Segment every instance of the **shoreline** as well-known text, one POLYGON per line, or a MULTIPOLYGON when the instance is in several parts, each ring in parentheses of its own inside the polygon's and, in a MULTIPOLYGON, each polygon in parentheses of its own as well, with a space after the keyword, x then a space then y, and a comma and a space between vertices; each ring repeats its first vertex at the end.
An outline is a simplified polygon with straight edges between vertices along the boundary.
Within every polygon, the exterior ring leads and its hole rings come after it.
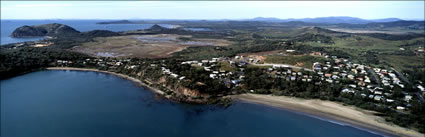
POLYGON ((89 71, 96 72, 105 73, 117 76, 124 79, 129 80, 133 82, 139 86, 141 86, 148 89, 152 92, 160 95, 163 97, 168 99, 172 101, 176 101, 182 103, 198 104, 202 104, 207 103, 202 101, 196 100, 190 100, 192 99, 185 100, 181 100, 181 98, 170 96, 172 95, 167 95, 166 92, 163 91, 159 89, 148 85, 142 81, 140 80, 127 75, 113 72, 90 68, 85 68, 67 67, 48 67, 41 70, 63 70, 82 71, 89 71))
POLYGON ((147 88, 155 93, 162 95, 166 95, 164 94, 166 93, 158 89, 152 87, 144 83, 140 80, 129 76, 127 75, 117 73, 113 72, 98 70, 99 69, 84 68, 66 67, 47 67, 46 70, 66 70, 83 71, 87 71, 98 72, 105 73, 117 76, 131 81, 137 84, 147 88))
MULTIPOLYGON (((240 100, 248 103, 261 104, 270 107, 274 107, 302 114, 330 122, 340 122, 347 123, 348 125, 361 130, 385 136, 397 136, 420 137, 424 137, 425 135, 416 131, 398 126, 387 122, 381 117, 372 114, 377 112, 365 110, 351 106, 345 106, 336 102, 308 99, 302 99, 293 97, 251 94, 241 94, 239 95, 230 95, 231 99, 240 100)), ((46 70, 63 70, 86 71, 98 72, 110 74, 129 80, 137 84, 147 88, 155 93, 165 96, 165 92, 147 85, 140 80, 123 74, 95 69, 87 68, 61 67, 47 67, 46 70)))
POLYGON ((232 98, 243 101, 249 103, 259 104, 264 105, 295 112, 296 113, 301 113, 308 116, 331 122, 342 122, 347 124, 352 127, 369 132, 385 136, 393 136, 424 137, 424 134, 418 132, 410 129, 405 128, 386 122, 384 118, 378 116, 372 115, 377 112, 365 110, 351 106, 345 106, 340 103, 330 101, 326 101, 314 99, 301 99, 293 97, 279 96, 266 95, 254 94, 242 94, 238 95, 233 95, 232 98))

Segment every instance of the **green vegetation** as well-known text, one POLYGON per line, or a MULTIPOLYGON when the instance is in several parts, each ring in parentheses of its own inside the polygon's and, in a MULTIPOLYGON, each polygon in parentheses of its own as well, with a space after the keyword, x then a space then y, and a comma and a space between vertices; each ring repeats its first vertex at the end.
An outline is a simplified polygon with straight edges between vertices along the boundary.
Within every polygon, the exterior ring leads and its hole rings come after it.
POLYGON ((222 61, 223 62, 219 62, 218 65, 220 70, 228 71, 231 72, 236 72, 237 68, 236 68, 232 66, 231 65, 230 63, 222 61))
MULTIPOLYGON (((40 68, 47 67, 57 60, 67 60, 75 62, 74 64, 78 64, 78 62, 82 60, 90 57, 84 54, 55 49, 45 48, 35 48, 28 47, 15 50, 8 50, 4 49, 0 50, 0 79, 4 79, 7 78, 12 77, 19 74, 29 72, 36 70, 40 68)), ((73 67, 78 67, 81 65, 76 65, 73 67)))
POLYGON ((425 69, 425 56, 409 56, 391 55, 380 55, 378 58, 380 61, 393 67, 397 70, 412 70, 415 68, 420 68, 425 69))
POLYGON ((310 68, 311 68, 313 63, 316 62, 323 62, 327 60, 327 59, 323 57, 319 57, 307 55, 286 55, 288 56, 280 55, 275 55, 271 56, 267 56, 265 63, 269 63, 284 64, 296 65, 298 64, 302 65, 299 67, 310 68))

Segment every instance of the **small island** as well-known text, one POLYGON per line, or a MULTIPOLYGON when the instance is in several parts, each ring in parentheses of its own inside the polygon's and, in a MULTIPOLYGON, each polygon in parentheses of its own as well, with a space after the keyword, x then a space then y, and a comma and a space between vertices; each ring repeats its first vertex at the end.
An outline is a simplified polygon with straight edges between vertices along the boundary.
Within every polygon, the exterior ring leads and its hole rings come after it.
POLYGON ((136 24, 136 22, 134 22, 127 20, 120 20, 118 21, 111 21, 99 22, 95 24, 136 24))

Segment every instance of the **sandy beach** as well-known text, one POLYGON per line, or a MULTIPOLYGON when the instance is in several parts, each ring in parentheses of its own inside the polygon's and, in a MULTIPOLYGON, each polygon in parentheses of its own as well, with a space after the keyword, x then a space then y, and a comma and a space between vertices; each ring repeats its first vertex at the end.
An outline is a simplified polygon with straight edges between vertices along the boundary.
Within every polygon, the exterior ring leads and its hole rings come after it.
POLYGON ((152 91, 159 94, 163 95, 164 93, 164 92, 160 90, 149 86, 144 83, 140 80, 126 75, 112 72, 99 70, 97 69, 80 68, 68 67, 48 67, 47 70, 68 70, 85 71, 92 71, 97 72, 106 73, 118 76, 122 78, 124 78, 134 82, 137 84, 150 89, 152 91))
POLYGON ((309 100, 296 98, 292 97, 278 96, 267 95, 251 94, 244 94, 240 95, 236 95, 232 96, 232 98, 248 102, 267 105, 284 109, 297 112, 301 112, 305 114, 310 115, 317 116, 332 120, 339 121, 352 125, 355 127, 371 130, 373 132, 377 131, 386 136, 420 137, 424 137, 425 135, 413 130, 401 127, 387 122, 381 117, 373 115, 376 112, 364 110, 353 106, 345 106, 340 103, 333 102, 329 101, 317 100, 309 100))

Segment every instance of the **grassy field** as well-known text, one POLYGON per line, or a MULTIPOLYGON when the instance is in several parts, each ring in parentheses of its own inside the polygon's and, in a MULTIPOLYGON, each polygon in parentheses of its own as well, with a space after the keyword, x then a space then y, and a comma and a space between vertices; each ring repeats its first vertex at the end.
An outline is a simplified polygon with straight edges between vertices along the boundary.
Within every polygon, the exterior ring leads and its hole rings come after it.
POLYGON ((218 65, 219 67, 220 65, 220 70, 230 71, 231 72, 236 72, 237 70, 237 68, 236 67, 232 67, 230 64, 230 63, 222 61, 223 62, 219 62, 218 65))
POLYGON ((288 56, 278 55, 269 55, 271 56, 266 56, 265 63, 269 63, 286 64, 295 65, 306 68, 311 68, 312 64, 315 62, 322 62, 327 60, 327 59, 323 57, 319 57, 307 55, 292 55, 288 56))
POLYGON ((408 56, 390 55, 380 55, 382 56, 378 56, 380 60, 391 65, 392 66, 396 69, 399 70, 412 70, 412 66, 416 66, 420 68, 425 68, 425 57, 423 56, 408 56))
POLYGON ((265 37, 274 38, 280 38, 287 39, 292 38, 296 36, 302 35, 307 33, 316 34, 318 33, 317 30, 311 27, 292 27, 276 28, 270 27, 272 28, 264 28, 263 31, 257 32, 260 35, 265 37))
POLYGON ((356 29, 338 28, 326 27, 326 28, 331 30, 340 32, 355 33, 377 33, 394 34, 405 34, 413 32, 414 33, 424 33, 424 30, 414 30, 410 29, 396 28, 379 29, 356 29))
POLYGON ((197 39, 193 38, 189 41, 184 41, 179 38, 184 37, 191 37, 186 35, 164 34, 160 34, 158 35, 132 35, 126 36, 106 37, 102 37, 96 38, 94 42, 90 42, 84 43, 80 46, 74 47, 73 50, 78 52, 82 52, 90 55, 99 56, 107 56, 116 57, 121 56, 130 57, 153 58, 163 58, 168 57, 172 54, 176 52, 180 51, 188 47, 205 46, 226 46, 232 43, 226 40, 216 39, 197 39))
POLYGON ((404 44, 407 42, 409 42, 421 39, 421 38, 403 41, 395 41, 385 40, 364 36, 353 36, 351 37, 343 38, 339 38, 333 37, 333 42, 334 40, 335 44, 326 44, 314 42, 307 42, 304 44, 308 44, 312 46, 326 47, 345 48, 359 50, 363 51, 372 50, 384 50, 382 51, 398 50, 400 45, 404 44))

